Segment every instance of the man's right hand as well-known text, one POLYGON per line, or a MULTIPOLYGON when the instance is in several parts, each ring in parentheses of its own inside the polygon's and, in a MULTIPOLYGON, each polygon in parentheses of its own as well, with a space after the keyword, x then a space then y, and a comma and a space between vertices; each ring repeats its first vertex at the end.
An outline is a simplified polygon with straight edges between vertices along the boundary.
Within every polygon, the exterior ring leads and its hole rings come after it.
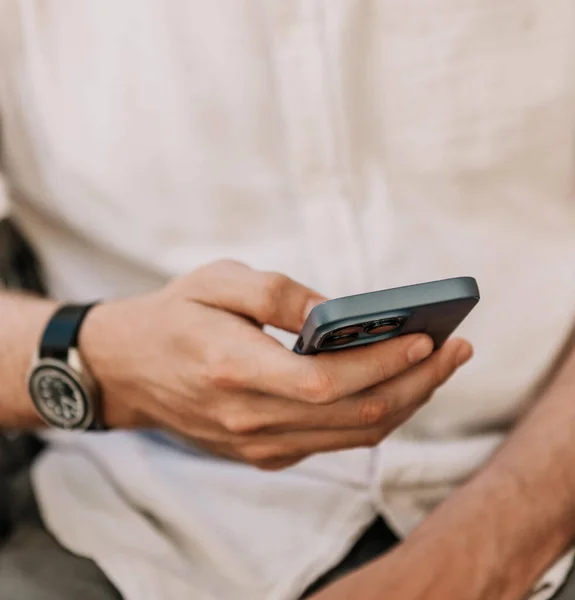
POLYGON ((377 444, 425 402, 473 353, 469 343, 453 339, 432 355, 432 341, 425 335, 409 335, 363 347, 312 356, 298 356, 261 330, 264 324, 298 333, 312 307, 325 299, 315 292, 280 274, 260 272, 234 261, 218 261, 174 281, 156 293, 102 304, 91 310, 81 330, 80 349, 102 387, 106 421, 113 427, 157 427, 172 430, 215 453, 268 469, 284 468, 313 453, 377 444))

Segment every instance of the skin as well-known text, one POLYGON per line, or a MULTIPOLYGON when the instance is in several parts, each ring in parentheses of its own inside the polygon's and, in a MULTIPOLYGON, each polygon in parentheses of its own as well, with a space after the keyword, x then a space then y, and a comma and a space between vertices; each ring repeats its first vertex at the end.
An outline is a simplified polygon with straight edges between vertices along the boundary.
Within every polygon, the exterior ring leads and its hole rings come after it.
MULTIPOLYGON (((346 448, 375 445, 430 398, 434 390, 472 356, 471 346, 463 340, 452 340, 432 355, 432 342, 426 335, 405 336, 367 347, 312 356, 297 356, 261 330, 264 323, 297 333, 312 307, 325 298, 281 274, 259 272, 233 261, 222 261, 205 266, 148 295, 106 303, 92 309, 85 321, 79 337, 79 351, 102 387, 104 415, 108 426, 125 428, 156 427, 168 429, 215 453, 266 469, 279 469, 295 463, 310 454, 346 448)), ((26 373, 43 328, 56 306, 54 302, 4 293, 0 297, 0 311, 4 316, 0 336, 2 347, 11 349, 0 365, 0 424, 5 427, 34 427, 40 424, 25 387, 26 373)))
POLYGON ((314 596, 314 600, 373 600, 385 597, 397 600, 441 600, 455 598, 459 600, 519 600, 524 598, 543 573, 574 541, 575 529, 575 346, 556 375, 532 409, 489 463, 468 482, 462 486, 396 549, 314 596))

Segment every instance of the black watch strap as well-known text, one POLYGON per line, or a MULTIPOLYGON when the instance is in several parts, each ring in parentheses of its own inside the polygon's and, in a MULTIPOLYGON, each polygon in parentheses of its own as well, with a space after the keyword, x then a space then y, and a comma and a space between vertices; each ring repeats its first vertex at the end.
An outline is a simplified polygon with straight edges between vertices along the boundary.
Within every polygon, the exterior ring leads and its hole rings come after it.
POLYGON ((78 341, 78 334, 82 323, 89 310, 95 306, 95 303, 84 305, 65 305, 56 311, 50 320, 44 332, 40 343, 39 352, 39 358, 52 358, 63 361, 67 361, 68 357, 68 352, 71 347, 77 347, 78 341))

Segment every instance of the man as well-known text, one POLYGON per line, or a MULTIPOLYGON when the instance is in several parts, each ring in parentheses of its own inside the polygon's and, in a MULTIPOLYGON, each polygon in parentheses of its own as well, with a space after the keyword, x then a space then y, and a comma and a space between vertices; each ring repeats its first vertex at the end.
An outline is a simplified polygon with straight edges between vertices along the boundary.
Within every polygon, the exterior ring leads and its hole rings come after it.
POLYGON ((5 427, 38 427, 40 411, 52 424, 117 429, 108 433, 46 432, 51 445, 33 469, 34 492, 45 524, 58 544, 33 519, 24 519, 0 555, 1 597, 166 598, 297 598, 339 563, 336 575, 390 548, 394 531, 407 540, 369 565, 319 591, 318 598, 495 598, 552 597, 570 569, 569 545, 575 531, 573 458, 575 359, 570 341, 575 293, 575 210, 571 198, 575 120, 575 10, 571 2, 473 0, 414 2, 201 2, 0 0, 2 162, 11 214, 39 253, 52 300, 2 294, 0 423, 5 427), (462 274, 478 276, 483 302, 462 330, 476 347, 476 358, 427 405, 415 412, 472 354, 468 342, 454 339, 433 355, 426 336, 406 337, 362 349, 313 357, 296 357, 258 326, 296 333, 313 305, 329 297, 462 274), (35 351, 52 371, 26 376, 35 351), (123 430, 166 429, 171 435, 123 430), (83 305, 56 312, 62 302, 83 305), (92 560, 73 558, 63 548, 92 560))

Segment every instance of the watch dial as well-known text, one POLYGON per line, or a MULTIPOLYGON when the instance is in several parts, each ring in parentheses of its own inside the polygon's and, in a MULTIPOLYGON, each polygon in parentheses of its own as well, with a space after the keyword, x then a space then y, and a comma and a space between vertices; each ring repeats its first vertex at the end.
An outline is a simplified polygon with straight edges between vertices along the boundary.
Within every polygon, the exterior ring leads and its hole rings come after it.
POLYGON ((32 375, 30 383, 30 389, 33 400, 40 413, 49 424, 63 428, 74 428, 84 421, 87 411, 87 402, 81 386, 65 371, 50 366, 37 369, 32 375))

